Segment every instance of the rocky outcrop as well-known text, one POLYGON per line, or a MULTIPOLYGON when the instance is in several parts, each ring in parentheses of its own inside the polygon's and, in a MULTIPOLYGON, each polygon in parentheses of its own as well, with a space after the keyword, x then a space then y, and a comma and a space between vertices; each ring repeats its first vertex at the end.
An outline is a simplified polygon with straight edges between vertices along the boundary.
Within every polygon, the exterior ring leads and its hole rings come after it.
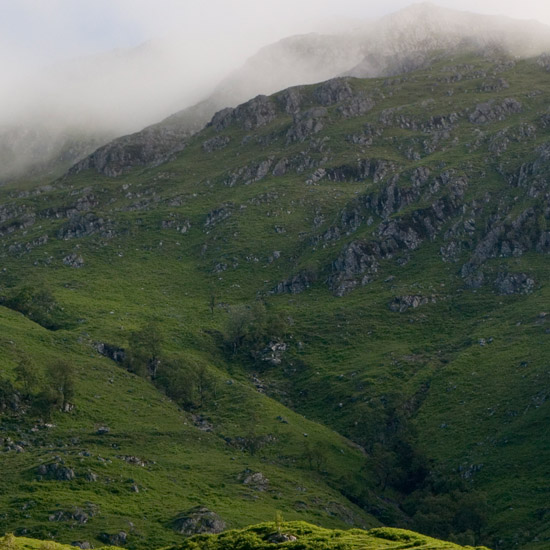
POLYGON ((338 107, 337 111, 344 119, 352 118, 364 115, 373 109, 376 103, 373 99, 363 94, 357 94, 338 107))
POLYGON ((535 281, 532 277, 525 273, 510 273, 500 272, 495 281, 495 287, 498 293, 503 295, 522 294, 528 294, 532 293, 535 287, 535 281))
POLYGON ((50 480, 63 481, 70 481, 76 478, 75 472, 71 467, 66 466, 61 462, 55 462, 53 463, 40 465, 37 469, 37 474, 43 478, 50 480))
POLYGON ((302 89, 301 87, 295 87, 285 90, 277 95, 277 100, 287 114, 295 114, 301 109, 301 105, 303 100, 302 89))
POLYGON ((255 472, 249 469, 246 469, 237 476, 237 479, 242 483, 258 491, 266 491, 269 486, 269 479, 265 475, 260 472, 255 472))
POLYGON ((277 366, 281 364, 283 357, 285 353, 288 349, 287 343, 280 341, 271 341, 264 348, 255 354, 255 358, 259 361, 267 363, 273 366, 277 366))
POLYGON ((342 296, 357 287, 359 283, 358 276, 362 276, 360 283, 365 284, 372 281, 379 268, 379 260, 381 256, 381 251, 378 243, 368 243, 356 241, 346 246, 338 258, 332 264, 332 268, 333 274, 329 277, 328 282, 329 286, 336 296, 342 296))
POLYGON ((204 223, 205 228, 211 228, 230 217, 232 214, 232 204, 227 203, 211 211, 207 214, 206 219, 204 223))
POLYGON ((197 506, 172 521, 172 526, 175 531, 181 534, 190 536, 203 533, 212 534, 219 533, 225 529, 225 523, 219 515, 203 506, 197 506))
POLYGON ((316 102, 324 106, 328 106, 348 100, 350 100, 353 96, 353 91, 349 83, 349 79, 345 78, 334 78, 336 79, 329 80, 317 86, 314 90, 313 95, 315 102, 316 102))
POLYGON ((518 101, 512 98, 506 98, 501 103, 497 103, 494 99, 484 103, 477 104, 475 108, 469 117, 470 122, 477 124, 486 124, 490 122, 505 120, 509 115, 518 114, 522 112, 522 104, 518 101))
POLYGON ((323 107, 316 107, 305 111, 294 114, 293 119, 293 123, 286 133, 286 140, 287 144, 295 142, 303 142, 309 137, 320 132, 324 127, 325 119, 329 112, 323 107))
POLYGON ((63 258, 63 264, 70 267, 77 269, 82 268, 84 265, 84 259, 81 255, 76 253, 73 253, 68 255, 63 258))
POLYGON ((502 91, 510 87, 509 83, 503 78, 494 78, 483 81, 479 87, 479 91, 491 93, 492 92, 497 92, 502 91))
MULTIPOLYGON (((223 179, 223 184, 232 187, 238 184, 250 185, 252 183, 260 181, 269 174, 274 162, 274 157, 269 157, 269 158, 240 168, 232 172, 223 179)), ((278 173, 283 169, 284 164, 279 166, 278 173)))
POLYGON ((119 347, 102 342, 97 342, 95 345, 95 349, 102 355, 118 363, 123 363, 126 358, 126 353, 124 349, 119 347))
POLYGON ((231 125, 236 124, 246 130, 254 130, 270 123, 276 116, 276 106, 272 99, 264 95, 259 95, 253 99, 235 108, 227 108, 220 111, 214 115, 211 121, 208 125, 212 127, 217 131, 223 131, 231 125))
POLYGON ((297 294, 302 292, 309 288, 316 278, 312 273, 306 271, 302 271, 297 274, 279 283, 272 292, 278 294, 288 293, 291 294, 297 294))
POLYGON ((161 126, 153 126, 132 135, 121 137, 98 149, 93 153, 73 166, 69 171, 67 175, 74 175, 86 170, 92 169, 108 177, 117 177, 128 172, 136 166, 156 166, 167 161, 185 148, 188 133, 180 129, 161 126))
POLYGON ((324 178, 330 181, 340 182, 349 181, 361 181, 366 179, 371 173, 371 165, 368 159, 357 160, 356 165, 351 165, 347 164, 335 167, 324 169, 324 178))
POLYGON ((538 226, 534 209, 529 207, 513 219, 502 220, 498 218, 493 220, 485 233, 478 241, 473 253, 468 262, 461 267, 461 274, 468 286, 478 288, 483 282, 484 278, 480 270, 483 264, 491 258, 502 257, 519 257, 529 250, 536 249, 540 245, 542 234, 538 226))
POLYGON ((59 239, 67 240, 75 238, 83 238, 94 234, 98 234, 104 238, 111 238, 116 235, 112 227, 112 222, 106 221, 102 218, 97 217, 94 213, 89 212, 85 214, 78 213, 71 217, 69 221, 60 228, 57 235, 59 239))
POLYGON ((429 297, 420 295, 405 295, 401 296, 395 297, 389 305, 390 311, 402 313, 411 308, 415 309, 430 302, 435 304, 436 300, 434 296, 429 297))
POLYGON ((69 521, 79 525, 83 525, 96 515, 97 511, 96 506, 91 505, 85 510, 76 506, 73 510, 59 510, 49 515, 48 520, 51 522, 67 522, 69 521))
POLYGON ((465 177, 454 177, 448 173, 443 173, 434 180, 430 193, 434 193, 443 188, 447 190, 446 194, 432 202, 429 207, 416 210, 404 218, 390 218, 391 215, 412 203, 421 195, 422 182, 427 183, 429 171, 422 170, 412 175, 417 184, 405 191, 397 185, 396 180, 392 179, 379 195, 369 195, 364 202, 366 207, 375 211, 384 218, 380 224, 373 240, 369 242, 355 241, 346 245, 340 255, 331 265, 331 273, 327 283, 336 296, 341 296, 361 285, 371 282, 378 272, 380 260, 392 258, 396 253, 417 250, 425 239, 434 240, 447 220, 461 207, 467 183, 465 177))

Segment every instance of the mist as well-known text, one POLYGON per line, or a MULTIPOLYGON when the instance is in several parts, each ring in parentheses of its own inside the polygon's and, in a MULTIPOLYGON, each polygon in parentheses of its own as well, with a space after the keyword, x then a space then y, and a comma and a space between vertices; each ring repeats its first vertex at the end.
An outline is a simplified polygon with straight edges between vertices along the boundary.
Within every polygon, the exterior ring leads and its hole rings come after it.
MULTIPOLYGON (((550 24, 550 8, 545 2, 534 0, 515 2, 441 0, 437 5, 424 5, 411 20, 402 15, 397 32, 393 28, 399 19, 387 14, 411 5, 409 1, 327 0, 321 3, 310 0, 253 1, 249 0, 185 0, 102 0, 75 2, 68 0, 17 0, 0 0, 0 63, 4 84, 0 89, 0 176, 63 154, 68 142, 81 141, 66 162, 86 154, 94 147, 117 136, 134 132, 210 97, 212 106, 221 108, 260 93, 270 93, 291 85, 310 83, 343 74, 372 77, 389 69, 367 64, 364 59, 407 51, 423 40, 422 33, 441 33, 441 6, 482 13, 519 17, 524 23, 500 19, 490 38, 495 39, 517 27, 517 36, 508 41, 522 56, 549 47, 548 28, 524 20, 528 19, 550 24), (430 22, 430 13, 437 12, 439 19, 430 22)), ((454 39, 473 26, 467 18, 457 18, 452 13, 446 17, 445 32, 454 39)), ((480 38, 487 32, 486 22, 476 24, 480 38)))

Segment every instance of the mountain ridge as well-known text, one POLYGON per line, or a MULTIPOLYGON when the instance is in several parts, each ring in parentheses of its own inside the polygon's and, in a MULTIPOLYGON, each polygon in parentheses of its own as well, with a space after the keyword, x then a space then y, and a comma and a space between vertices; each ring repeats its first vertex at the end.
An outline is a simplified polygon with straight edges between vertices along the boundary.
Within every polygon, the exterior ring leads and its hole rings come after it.
POLYGON ((3 480, 7 515, 2 525, 51 533, 68 541, 76 507, 95 500, 105 503, 82 529, 91 538, 133 526, 126 545, 140 548, 147 537, 169 544, 177 537, 166 525, 199 504, 220 513, 230 526, 245 526, 280 509, 292 519, 319 517, 325 525, 381 523, 411 527, 465 544, 485 543, 498 548, 542 549, 548 540, 545 504, 548 448, 543 437, 548 415, 547 316, 540 306, 549 298, 546 283, 548 243, 548 67, 544 58, 524 60, 468 54, 440 59, 416 72, 380 79, 340 78, 281 91, 220 112, 167 163, 142 165, 111 179, 90 166, 40 189, 2 189, 2 314, 9 339, 2 338, 3 367, 16 390, 5 409, 24 391, 14 375, 23 351, 39 362, 69 355, 78 367, 76 409, 51 411, 57 427, 32 432, 26 405, 13 418, 4 414, 6 456, 15 481, 3 480), (162 358, 147 353, 157 345, 139 345, 157 332, 162 334, 162 358), (126 353, 127 360, 117 362, 100 355, 100 349, 126 353), (56 508, 47 495, 53 489, 64 517, 50 522, 56 508), (155 512, 155 495, 166 490, 165 509, 155 512), (28 288, 45 286, 45 292, 28 301, 28 288), (18 493, 33 487, 33 506, 18 493), (29 451, 18 452, 15 445, 30 438, 29 451), (133 433, 143 424, 147 429, 142 439, 133 433), (59 445, 70 434, 81 441, 59 445), (84 479, 90 469, 100 482, 84 479))

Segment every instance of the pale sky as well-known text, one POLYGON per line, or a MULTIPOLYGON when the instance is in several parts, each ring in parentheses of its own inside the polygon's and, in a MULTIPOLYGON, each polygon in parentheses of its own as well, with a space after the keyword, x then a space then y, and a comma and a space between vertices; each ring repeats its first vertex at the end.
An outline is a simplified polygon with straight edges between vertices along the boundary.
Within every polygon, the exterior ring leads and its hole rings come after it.
MULTIPOLYGON (((114 48, 135 46, 147 40, 168 34, 176 34, 192 43, 196 40, 214 42, 225 54, 244 55, 252 53, 261 46, 288 35, 316 30, 321 23, 340 18, 356 20, 377 18, 413 3, 409 0, 0 0, 0 65, 6 74, 7 69, 42 66, 60 60, 110 50, 114 48)), ((550 25, 550 1, 544 0, 437 0, 438 5, 473 12, 508 15, 516 18, 535 19, 550 25)))

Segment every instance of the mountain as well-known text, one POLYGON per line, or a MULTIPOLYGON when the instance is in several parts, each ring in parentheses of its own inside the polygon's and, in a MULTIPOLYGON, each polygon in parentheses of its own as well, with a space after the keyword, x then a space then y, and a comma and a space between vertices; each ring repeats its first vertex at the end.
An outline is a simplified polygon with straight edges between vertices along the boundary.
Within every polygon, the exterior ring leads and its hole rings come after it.
MULTIPOLYGON (((28 100, 26 111, 13 121, 0 127, 0 181, 48 173, 55 177, 115 137, 134 132, 100 153, 97 169, 111 175, 118 173, 119 157, 131 155, 137 165, 162 161, 181 149, 186 137, 203 127, 219 109, 235 106, 258 94, 270 94, 291 86, 318 82, 343 75, 367 78, 399 74, 426 66, 438 55, 448 55, 458 48, 482 53, 494 51, 513 56, 526 57, 537 55, 550 50, 550 28, 533 21, 523 21, 446 9, 429 3, 420 3, 386 16, 377 21, 361 22, 353 29, 293 36, 264 47, 228 76, 221 78, 235 59, 228 51, 212 50, 212 44, 206 39, 200 44, 182 44, 172 40, 152 42, 130 49, 76 61, 49 74, 30 87, 45 90, 38 99, 28 100), (140 131, 143 127, 176 112, 162 122, 140 131), (114 157, 113 168, 106 167, 104 160, 110 156, 114 157), (201 62, 195 55, 196 50, 201 52, 201 62), (166 139, 166 145, 158 144, 166 139)), ((96 161, 85 160, 85 167, 96 161)))
POLYGON ((136 166, 131 157, 118 156, 118 170, 109 177, 90 162, 47 184, 1 188, 0 343, 3 477, 0 481, 1 529, 39 538, 122 545, 131 548, 174 545, 206 524, 209 530, 241 528, 273 518, 279 509, 288 521, 305 520, 333 528, 398 526, 461 544, 537 550, 548 547, 547 481, 549 476, 548 314, 549 189, 549 60, 546 55, 522 60, 494 51, 480 55, 469 50, 435 57, 427 67, 392 77, 365 79, 344 77, 261 96, 215 114, 207 125, 166 158, 136 166))

